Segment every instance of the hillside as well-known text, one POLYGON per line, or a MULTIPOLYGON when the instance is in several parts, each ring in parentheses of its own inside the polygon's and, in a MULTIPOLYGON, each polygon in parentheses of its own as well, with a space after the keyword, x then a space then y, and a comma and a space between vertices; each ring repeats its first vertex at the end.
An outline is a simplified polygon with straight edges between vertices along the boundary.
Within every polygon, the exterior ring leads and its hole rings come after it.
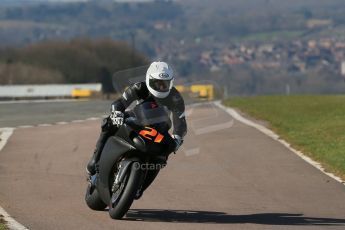
POLYGON ((5 6, 0 9, 0 41, 4 44, 13 44, 18 45, 53 38, 70 38, 78 36, 99 37, 108 37, 116 40, 120 39, 130 41, 131 34, 135 32, 138 47, 149 54, 153 55, 158 53, 159 45, 165 45, 171 39, 193 40, 199 38, 208 42, 224 42, 258 33, 263 33, 285 31, 303 31, 308 30, 306 25, 308 19, 331 19, 333 27, 345 24, 343 13, 345 9, 345 5, 342 0, 326 1, 322 2, 311 0, 301 2, 296 0, 287 1, 279 0, 274 1, 266 0, 235 1, 217 0, 212 2, 204 0, 191 0, 189 1, 161 1, 130 3, 126 2, 102 1, 55 3, 42 3, 12 6, 5 6))
MULTIPOLYGON (((166 60, 174 65, 179 75, 193 79, 208 76, 220 75, 224 77, 230 73, 236 79, 244 74, 249 79, 256 78, 253 74, 258 72, 265 76, 279 75, 284 76, 297 73, 298 83, 303 76, 321 73, 339 78, 341 60, 345 57, 334 52, 343 52, 341 47, 345 40, 342 35, 345 25, 345 5, 342 0, 324 1, 308 0, 304 1, 264 0, 233 1, 221 0, 210 1, 206 0, 172 1, 122 2, 103 0, 103 1, 38 3, 3 5, 0 9, 0 41, 2 45, 19 47, 30 44, 52 40, 70 40, 75 38, 84 37, 92 39, 105 38, 127 42, 132 47, 152 59, 166 60), (335 44, 333 47, 323 46, 327 43, 335 44)), ((247 92, 256 92, 258 87, 250 83, 245 86, 247 92)), ((264 88, 271 87, 267 84, 264 88)))

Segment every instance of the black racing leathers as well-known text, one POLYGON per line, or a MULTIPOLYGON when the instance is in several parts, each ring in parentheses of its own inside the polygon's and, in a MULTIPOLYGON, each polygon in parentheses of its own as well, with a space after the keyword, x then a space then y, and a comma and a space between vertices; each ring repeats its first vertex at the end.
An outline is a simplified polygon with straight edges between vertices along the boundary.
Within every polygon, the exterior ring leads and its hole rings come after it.
MULTIPOLYGON (((185 116, 185 108, 184 101, 182 97, 178 91, 173 87, 171 90, 169 95, 165 98, 158 98, 151 95, 145 83, 146 82, 138 82, 128 87, 120 98, 112 103, 111 110, 114 111, 119 111, 123 112, 130 106, 132 102, 139 101, 139 102, 146 101, 150 101, 154 100, 158 105, 164 106, 171 111, 172 115, 173 128, 173 135, 177 135, 182 138, 186 135, 187 131, 187 126, 185 116)), ((100 158, 101 153, 107 139, 112 135, 116 134, 117 127, 111 124, 111 119, 108 117, 103 120, 101 128, 101 133, 97 143, 95 151, 87 166, 87 169, 91 175, 96 172, 96 164, 100 158)))
POLYGON ((172 88, 169 95, 165 98, 158 98, 151 95, 145 83, 146 82, 139 82, 132 85, 126 89, 121 98, 112 103, 112 111, 119 111, 124 112, 127 107, 134 101, 141 101, 154 100, 158 105, 162 106, 166 106, 168 110, 172 112, 172 120, 174 129, 173 131, 173 135, 177 135, 182 138, 186 135, 187 131, 187 126, 185 116, 185 106, 184 101, 182 97, 175 87, 172 88))

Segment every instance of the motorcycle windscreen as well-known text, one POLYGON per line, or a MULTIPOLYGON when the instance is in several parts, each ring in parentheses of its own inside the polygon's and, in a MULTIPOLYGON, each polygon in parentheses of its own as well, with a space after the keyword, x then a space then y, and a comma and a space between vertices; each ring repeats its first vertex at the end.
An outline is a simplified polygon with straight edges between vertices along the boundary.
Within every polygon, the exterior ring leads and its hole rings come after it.
POLYGON ((146 102, 148 103, 143 103, 136 106, 133 111, 137 120, 138 123, 144 126, 147 126, 161 124, 166 124, 170 129, 171 125, 171 122, 168 111, 165 107, 155 105, 150 102, 146 102))

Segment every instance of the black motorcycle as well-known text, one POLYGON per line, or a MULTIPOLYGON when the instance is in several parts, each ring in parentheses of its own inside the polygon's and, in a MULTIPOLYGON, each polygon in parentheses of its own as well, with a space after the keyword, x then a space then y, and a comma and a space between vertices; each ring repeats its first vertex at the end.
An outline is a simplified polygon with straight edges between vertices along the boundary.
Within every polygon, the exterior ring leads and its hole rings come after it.
POLYGON ((120 219, 126 214, 137 195, 138 191, 146 189, 151 183, 161 168, 165 166, 167 157, 174 149, 175 145, 174 141, 168 132, 171 127, 171 121, 168 113, 165 107, 158 106, 155 102, 145 102, 138 105, 132 110, 125 113, 124 124, 118 130, 115 135, 110 137, 107 141, 103 149, 100 160, 96 166, 98 172, 88 179, 89 183, 87 189, 85 199, 88 206, 94 210, 103 210, 109 205, 109 215, 114 219, 120 219))

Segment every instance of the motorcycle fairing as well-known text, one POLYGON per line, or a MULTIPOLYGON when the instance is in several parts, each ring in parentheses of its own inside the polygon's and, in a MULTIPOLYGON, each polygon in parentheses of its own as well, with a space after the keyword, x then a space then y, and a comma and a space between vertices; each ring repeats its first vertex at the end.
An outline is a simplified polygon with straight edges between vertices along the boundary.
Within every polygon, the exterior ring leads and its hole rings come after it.
POLYGON ((112 186, 109 184, 109 178, 113 172, 114 162, 117 162, 119 158, 125 153, 131 151, 135 151, 135 148, 131 145, 120 138, 115 136, 108 137, 108 139, 103 149, 99 163, 100 167, 99 168, 99 176, 97 184, 97 188, 101 198, 104 203, 108 204, 111 197, 109 188, 112 186))

